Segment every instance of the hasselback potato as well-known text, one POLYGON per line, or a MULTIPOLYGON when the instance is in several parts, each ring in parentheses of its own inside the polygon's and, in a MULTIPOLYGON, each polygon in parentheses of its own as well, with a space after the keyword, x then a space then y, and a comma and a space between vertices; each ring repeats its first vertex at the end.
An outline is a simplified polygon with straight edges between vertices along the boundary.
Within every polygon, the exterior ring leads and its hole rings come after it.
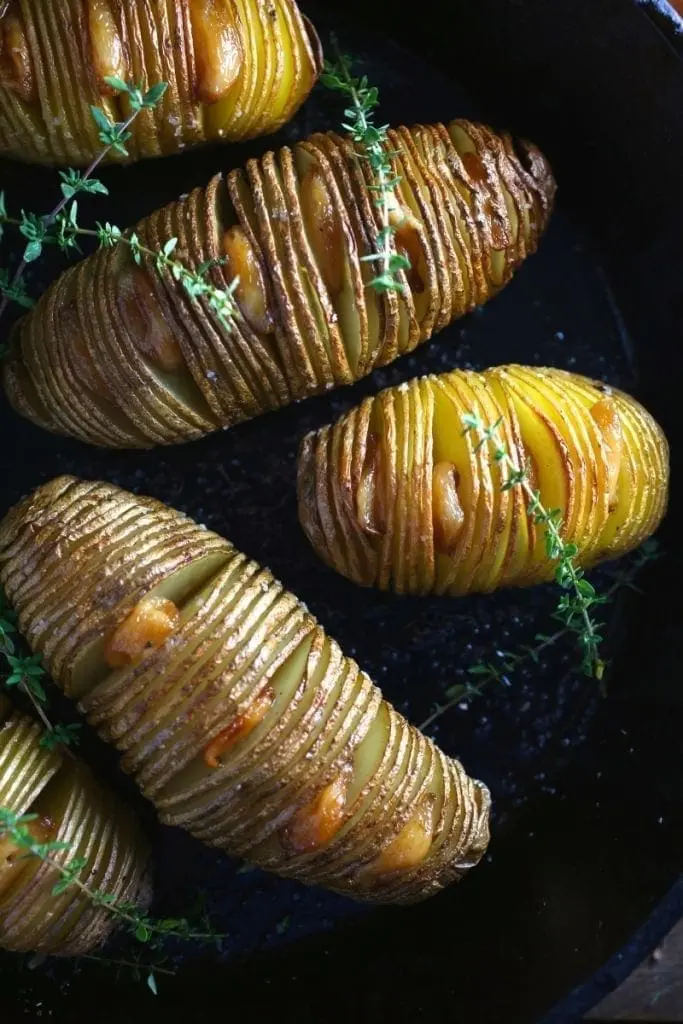
POLYGON ((0 576, 32 648, 41 652, 55 679, 79 704, 91 723, 123 753, 122 764, 157 808, 164 822, 184 827, 200 839, 269 870, 369 901, 399 903, 422 899, 461 875, 479 860, 488 843, 489 793, 485 786, 468 778, 459 762, 449 758, 382 699, 380 692, 298 601, 265 571, 215 534, 156 501, 137 497, 108 484, 83 483, 64 476, 44 485, 11 512, 0 527, 0 576))
MULTIPOLYGON (((68 844, 66 849, 52 851, 49 856, 65 867, 79 857, 86 861, 79 876, 91 888, 114 896, 119 901, 133 901, 143 909, 150 903, 151 891, 148 871, 149 851, 130 813, 101 789, 82 762, 57 750, 49 750, 40 744, 42 727, 12 707, 8 699, 0 694, 0 807, 18 815, 31 814, 37 817, 26 825, 36 843, 57 842, 68 844)), ((36 951, 57 955, 80 955, 93 950, 107 938, 116 925, 116 918, 103 907, 97 907, 73 885, 59 895, 52 890, 62 877, 55 867, 15 845, 0 825, 0 947, 14 951, 36 951)))
MULTIPOLYGON (((127 160, 167 155, 208 140, 242 140, 273 132, 289 120, 307 97, 322 68, 321 44, 310 22, 300 12, 294 0, 4 0, 0 5, 0 154, 27 161, 75 166, 88 164, 103 149, 90 106, 101 107, 113 121, 124 121, 131 112, 127 98, 110 87, 104 79, 114 77, 141 85, 144 90, 161 81, 168 83, 166 94, 154 110, 143 111, 133 122, 127 160)), ((114 153, 108 159, 127 159, 114 153)))
POLYGON ((667 440, 650 414, 634 399, 612 387, 566 371, 509 365, 476 372, 458 371, 417 379, 366 399, 359 407, 304 439, 300 452, 298 480, 300 522, 317 553, 332 567, 359 584, 405 593, 461 595, 552 580, 556 566, 546 555, 545 530, 529 512, 529 498, 520 486, 504 489, 511 467, 495 460, 490 442, 481 446, 482 431, 464 433, 463 415, 475 412, 486 426, 498 424, 498 435, 517 468, 527 470, 528 480, 547 510, 561 510, 563 539, 578 546, 577 561, 584 567, 625 554, 654 532, 663 517, 667 501, 669 472, 667 440))
POLYGON ((169 238, 178 237, 177 257, 195 267, 226 256, 226 263, 211 270, 214 283, 223 287, 239 275, 236 297, 240 312, 229 329, 219 322, 204 300, 198 305, 171 276, 135 266, 125 246, 102 250, 67 271, 18 325, 3 377, 14 408, 43 427, 106 447, 145 447, 188 440, 359 378, 409 351, 501 288, 537 242, 550 214, 555 186, 547 163, 534 147, 464 120, 443 124, 388 132, 398 183, 392 209, 398 246, 411 257, 412 270, 400 273, 405 291, 380 294, 367 286, 376 269, 362 258, 374 251, 379 225, 368 161, 358 161, 349 140, 323 133, 247 164, 149 217, 135 230, 155 252, 169 238))

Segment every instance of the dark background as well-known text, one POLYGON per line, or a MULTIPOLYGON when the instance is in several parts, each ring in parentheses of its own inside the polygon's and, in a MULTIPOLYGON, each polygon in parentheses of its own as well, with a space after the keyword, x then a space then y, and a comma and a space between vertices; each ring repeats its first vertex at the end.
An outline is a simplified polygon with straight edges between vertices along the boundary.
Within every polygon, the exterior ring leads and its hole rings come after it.
MULTIPOLYGON (((224 953, 188 954, 176 979, 161 978, 159 998, 92 965, 45 965, 30 972, 18 958, 1 957, 2 1021, 49 1015, 51 1020, 142 1020, 156 1012, 171 1021, 229 1016, 243 1007, 260 1017, 320 1022, 430 1019, 480 1021, 575 1020, 652 948, 682 909, 681 740, 679 553, 674 524, 679 520, 680 415, 683 203, 679 194, 683 161, 683 68, 675 40, 644 8, 625 0, 474 0, 448 4, 425 0, 415 8, 346 3, 338 15, 304 4, 326 39, 332 23, 381 91, 381 118, 406 123, 473 115, 536 140, 552 161, 560 186, 558 211, 539 252, 496 301, 455 325, 420 352, 353 388, 295 407, 193 445, 148 453, 105 453, 43 434, 0 408, 0 512, 32 486, 62 471, 110 479, 183 508, 273 568, 415 722, 424 719, 445 688, 495 647, 515 648, 546 628, 557 596, 547 588, 455 602, 401 600, 356 589, 318 563, 296 524, 294 461, 299 438, 380 386, 458 365, 484 366, 505 361, 556 364, 601 377, 636 391, 663 423, 673 445, 674 479, 671 513, 660 538, 666 555, 639 580, 645 594, 620 601, 610 613, 609 652, 614 661, 605 700, 571 670, 576 654, 562 646, 544 663, 442 719, 433 734, 491 786, 495 801, 494 837, 488 857, 466 882, 417 908, 373 911, 332 896, 249 871, 171 830, 152 829, 158 853, 157 912, 190 914, 198 887, 204 890, 217 927, 230 933, 224 953)), ((125 224, 248 155, 338 121, 337 99, 318 89, 292 126, 275 139, 107 172, 112 199, 92 207, 92 215, 125 224)), ((11 206, 49 207, 55 173, 3 164, 0 173, 11 206)), ((87 734, 83 752, 139 807, 134 788, 117 774, 114 756, 87 734)), ((59 267, 55 262, 31 277, 36 292, 59 267)))

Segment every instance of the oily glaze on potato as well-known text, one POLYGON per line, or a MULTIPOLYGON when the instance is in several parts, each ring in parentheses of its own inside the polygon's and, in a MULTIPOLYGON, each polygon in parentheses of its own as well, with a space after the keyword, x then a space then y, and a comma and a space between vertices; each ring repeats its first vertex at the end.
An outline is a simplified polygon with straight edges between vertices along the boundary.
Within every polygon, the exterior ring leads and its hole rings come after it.
MULTIPOLYGON (((86 165, 103 149, 90 106, 102 108, 111 119, 120 123, 130 115, 129 101, 104 81, 113 76, 147 88, 163 80, 169 84, 165 95, 155 109, 142 112, 132 124, 128 160, 172 154, 203 142, 218 140, 236 141, 274 132, 291 118, 309 94, 322 68, 321 45, 315 31, 293 0, 5 0, 0 5, 0 153, 25 161, 72 166, 86 165)), ((126 160, 121 155, 111 154, 109 160, 126 160)))
MULTIPOLYGON (((101 790, 87 768, 79 761, 56 750, 50 751, 40 745, 42 728, 29 717, 13 709, 8 699, 0 694, 0 807, 20 815, 33 814, 37 817, 27 825, 36 843, 57 842, 68 844, 68 849, 53 851, 50 856, 65 867, 77 857, 86 860, 80 877, 93 889, 111 894, 119 901, 134 901, 144 910, 152 898, 148 872, 149 852, 135 822, 126 810, 101 790)), ((97 907, 73 885, 60 895, 52 891, 60 876, 56 869, 13 843, 0 829, 0 947, 13 951, 35 951, 62 956, 86 954, 101 945, 116 926, 116 917, 97 907)))
POLYGON ((21 629, 69 696, 75 697, 93 725, 122 752, 122 767, 133 775, 166 823, 183 827, 201 839, 269 870, 366 900, 399 903, 420 900, 461 876, 480 859, 488 843, 489 792, 394 710, 353 660, 346 657, 301 603, 270 575, 222 539, 155 501, 134 496, 108 484, 90 484, 63 476, 44 486, 14 509, 0 526, 0 577, 18 613, 21 629))
POLYGON ((458 371, 417 379, 366 399, 359 407, 304 439, 299 458, 299 518, 316 552, 333 568, 358 583, 404 593, 461 595, 552 580, 556 565, 546 557, 545 531, 528 512, 529 499, 519 487, 503 489, 510 467, 495 461, 492 448, 476 432, 464 433, 463 415, 476 411, 487 426, 499 423, 498 434, 517 467, 526 468, 530 485, 539 492, 545 509, 561 509, 564 540, 578 546, 578 562, 585 567, 626 554, 656 530, 664 514, 668 495, 669 468, 667 440, 650 414, 633 398, 604 384, 561 370, 509 365, 478 372, 458 371))
POLYGON ((239 276, 236 297, 239 313, 229 328, 220 323, 204 302, 195 303, 171 276, 135 266, 125 246, 100 252, 66 271, 16 329, 12 354, 5 360, 4 383, 17 411, 47 429, 106 447, 144 447, 185 441, 360 378, 413 349, 451 321, 496 294, 536 245, 549 217, 555 188, 547 163, 534 147, 469 121, 389 131, 398 183, 392 212, 399 249, 410 254, 412 269, 401 277, 405 291, 378 294, 368 286, 376 270, 362 258, 373 251, 379 226, 367 164, 358 160, 349 141, 333 134, 319 135, 249 163, 149 217, 137 227, 138 234, 156 252, 170 237, 178 238, 177 258, 194 267, 224 258, 210 273, 220 288, 239 276))

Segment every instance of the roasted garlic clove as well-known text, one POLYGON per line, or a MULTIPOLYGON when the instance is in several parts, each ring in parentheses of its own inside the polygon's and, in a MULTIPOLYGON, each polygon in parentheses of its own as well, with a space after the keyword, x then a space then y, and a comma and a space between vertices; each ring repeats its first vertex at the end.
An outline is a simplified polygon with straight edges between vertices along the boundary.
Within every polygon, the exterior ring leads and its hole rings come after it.
POLYGON ((345 656, 301 604, 269 574, 215 535, 155 501, 131 495, 113 486, 58 477, 16 507, 0 525, 0 581, 15 606, 22 628, 68 694, 77 696, 89 721, 121 750, 123 770, 132 774, 165 823, 185 828, 200 839, 272 871, 365 900, 401 903, 423 899, 456 879, 481 858, 488 842, 490 798, 485 786, 470 779, 459 762, 445 756, 391 707, 355 662, 345 656), (114 666, 106 639, 160 599, 180 611, 180 625, 165 641, 146 649, 141 661, 138 626, 122 645, 129 663, 114 666))
POLYGON ((432 482, 432 496, 434 543, 436 550, 447 555, 454 554, 463 529, 465 517, 458 495, 458 472, 455 466, 447 462, 440 462, 434 466, 432 482))
POLYGON ((180 613, 174 602, 162 597, 148 597, 139 602, 110 636, 105 643, 104 652, 105 661, 110 668, 117 668, 129 665, 136 665, 148 651, 161 647, 173 634, 179 625, 180 613))
POLYGON ((240 308, 253 330, 258 334, 267 335, 274 330, 274 321, 268 305, 265 278, 262 266, 245 231, 239 226, 235 225, 225 232, 223 238, 223 250, 226 257, 226 275, 231 279, 239 278, 235 293, 240 308))
POLYGON ((121 315, 131 340, 141 353, 149 359, 154 366, 167 373, 174 373, 181 369, 184 364, 181 349, 175 336, 164 320, 155 298, 153 287, 147 273, 140 267, 131 265, 121 274, 118 285, 118 303, 121 315))
POLYGON ((329 426, 303 439, 298 472, 300 522, 316 551, 328 564, 361 585, 412 593, 463 594, 553 580, 556 564, 548 558, 545 534, 530 508, 532 495, 539 491, 544 506, 561 510, 563 539, 578 548, 577 563, 583 567, 626 554, 654 532, 665 513, 669 482, 668 445, 659 425, 637 401, 616 389, 604 396, 604 386, 579 375, 551 369, 503 365, 480 373, 455 371, 386 390, 329 426), (498 435, 515 466, 524 472, 524 485, 510 485, 511 469, 477 433, 463 433, 464 416, 476 409, 487 426, 497 425, 498 435), (375 529, 378 480, 395 473, 396 484, 384 487, 383 531, 375 529), (374 425, 371 460, 361 454, 369 421, 374 425), (393 418, 386 415, 387 408, 397 410, 393 418))
MULTIPOLYGON (((388 132, 388 143, 403 174, 390 208, 396 248, 410 258, 401 292, 378 293, 370 286, 379 269, 368 257, 374 252, 379 226, 372 179, 349 139, 326 133, 247 162, 246 169, 221 176, 144 220, 135 230, 155 252, 175 237, 184 263, 210 273, 211 282, 226 289, 238 277, 234 321, 218 318, 205 296, 190 297, 183 283, 165 272, 161 281, 152 266, 136 267, 121 247, 94 254, 72 271, 80 292, 79 340, 61 324, 59 310, 73 299, 61 278, 17 327, 12 356, 3 369, 6 390, 16 410, 36 421, 95 444, 134 448, 187 441, 363 377, 418 346, 447 324, 493 296, 537 245, 551 213, 555 186, 544 158, 530 146, 528 169, 515 158, 511 140, 482 126, 461 121, 388 132), (83 398, 78 374, 51 388, 55 347, 68 359, 73 348, 93 353, 97 375, 107 391, 83 398), (486 165, 486 175, 468 173, 453 140, 466 129, 470 155, 486 165), (504 224, 505 252, 498 252, 498 227, 504 224)), ((212 106, 212 117, 227 117, 232 93, 212 106)), ((248 120, 251 100, 241 111, 248 120)))
POLYGON ((115 96, 115 92, 104 80, 108 77, 116 77, 124 81, 128 80, 129 72, 120 31, 109 0, 86 0, 85 10, 87 22, 87 29, 90 46, 92 66, 101 92, 115 96))
POLYGON ((10 4, 0 11, 0 88, 5 88, 13 91, 22 103, 33 104, 37 99, 37 88, 35 76, 32 66, 27 37, 19 5, 15 0, 11 0, 10 4))
POLYGON ((623 440, 623 433, 616 403, 612 398, 606 397, 599 400, 591 409, 591 414, 600 429, 607 451, 607 490, 610 509, 614 507, 618 487, 621 464, 623 440))
POLYGON ((190 0, 190 6, 194 51, 197 67, 196 96, 202 103, 213 104, 227 95, 242 72, 245 56, 234 4, 231 0, 190 0))
POLYGON ((245 712, 237 715, 232 720, 204 750, 204 760, 208 767, 218 769, 221 765, 221 759, 234 745, 247 738, 263 720, 273 704, 274 694, 271 688, 267 686, 264 691, 245 712))
POLYGON ((346 797, 346 778, 341 773, 335 780, 324 788, 305 806, 298 810, 281 833, 281 839, 286 849, 297 854, 310 853, 329 843, 339 830, 344 820, 346 797))

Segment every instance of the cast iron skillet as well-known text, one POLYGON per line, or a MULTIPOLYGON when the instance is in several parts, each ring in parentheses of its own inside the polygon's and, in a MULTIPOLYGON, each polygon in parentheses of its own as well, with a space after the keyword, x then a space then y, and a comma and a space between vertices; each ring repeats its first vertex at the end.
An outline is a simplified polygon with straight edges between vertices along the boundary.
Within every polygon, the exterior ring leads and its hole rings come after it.
MULTIPOLYGON (((405 10, 347 0, 346 4, 304 5, 325 35, 333 25, 382 93, 385 120, 411 122, 466 115, 509 127, 537 141, 552 160, 561 187, 558 211, 540 249, 498 300, 448 330, 429 346, 356 387, 292 408, 190 446, 156 452, 107 454, 44 434, 0 407, 0 513, 31 487, 60 472, 110 479, 186 510, 268 565, 301 597, 414 722, 425 718, 446 687, 495 645, 515 648, 548 626, 556 595, 547 588, 454 602, 401 600, 356 589, 317 562, 296 524, 294 458, 299 437, 381 386, 454 366, 517 361, 571 367, 634 390, 661 420, 673 445, 674 493, 661 540, 665 555, 639 579, 644 595, 621 600, 609 611, 608 648, 614 663, 605 699, 570 669, 576 660, 570 647, 561 647, 541 665, 442 718, 434 732, 439 742, 491 785, 496 803, 491 854, 466 882, 416 908, 376 911, 236 865, 174 830, 158 830, 129 781, 117 774, 115 756, 86 734, 82 752, 142 811, 157 842, 157 912, 190 914, 199 888, 218 928, 229 933, 223 950, 183 955, 178 976, 161 979, 158 1000, 126 976, 115 984, 113 969, 49 963, 31 971, 21 958, 0 957, 2 1022, 48 1016, 55 1021, 142 1021, 157 1013, 169 1022, 234 1017, 322 1022, 432 1019, 478 1021, 575 1020, 632 969, 683 910, 680 745, 683 717, 677 667, 680 633, 675 597, 680 559, 674 524, 679 520, 680 396, 683 233, 683 66, 674 40, 630 0, 460 0, 452 5, 426 0, 405 10)), ((320 90, 281 137, 107 173, 113 197, 87 213, 124 224, 251 154, 338 121, 336 98, 320 90)), ((0 173, 12 204, 34 207, 55 192, 53 173, 3 164, 0 173)), ((31 282, 37 291, 59 269, 56 262, 31 282)), ((131 956, 125 940, 111 956, 131 956)), ((604 570, 595 576, 601 588, 611 581, 604 570)))

